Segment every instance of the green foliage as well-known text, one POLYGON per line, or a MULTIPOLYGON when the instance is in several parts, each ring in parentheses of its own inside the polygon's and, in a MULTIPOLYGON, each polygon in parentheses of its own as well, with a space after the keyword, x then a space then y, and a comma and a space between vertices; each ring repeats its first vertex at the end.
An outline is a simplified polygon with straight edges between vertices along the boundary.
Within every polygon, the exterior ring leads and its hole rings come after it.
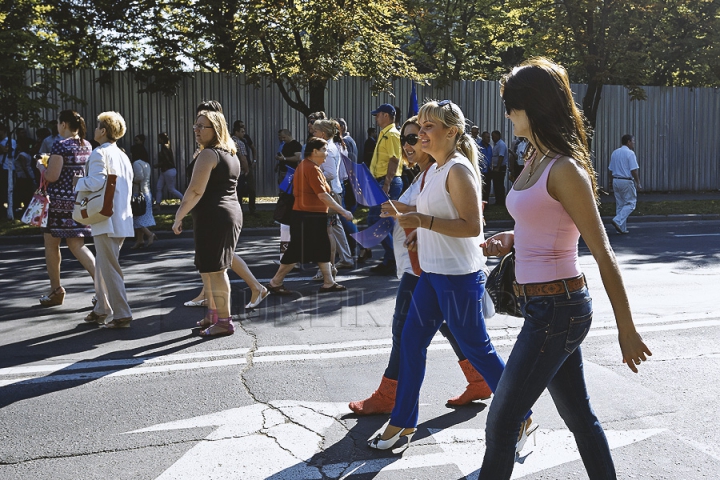
MULTIPOLYGON (((39 110, 52 107, 47 98, 58 93, 57 72, 85 68, 133 70, 141 91, 173 94, 180 80, 194 71, 211 71, 232 74, 243 73, 250 82, 262 87, 265 81, 279 90, 288 105, 305 114, 323 109, 327 82, 349 74, 370 79, 375 91, 390 90, 393 77, 433 78, 440 87, 454 80, 495 79, 526 57, 545 55, 565 65, 573 82, 589 84, 583 107, 592 125, 605 84, 626 84, 633 99, 645 98, 641 85, 720 86, 720 0, 707 0, 419 0, 133 0, 124 3, 113 0, 0 0, 0 121, 40 123, 39 110), (30 85, 28 71, 41 70, 39 81, 30 85)), ((100 75, 102 85, 110 76, 100 75)))
POLYGON ((404 49, 412 59, 420 73, 427 77, 436 79, 436 85, 441 87, 455 80, 469 80, 497 78, 509 68, 522 60, 523 49, 515 39, 523 28, 516 10, 510 10, 505 3, 494 0, 410 0, 406 2, 407 14, 404 19, 408 26, 408 37, 404 49))
POLYGON ((250 82, 260 85, 267 79, 275 84, 288 104, 304 114, 324 109, 324 93, 328 81, 346 75, 359 75, 373 80, 375 90, 389 89, 392 77, 414 75, 414 68, 400 48, 396 27, 403 9, 396 0, 374 1, 291 0, 287 1, 267 0, 221 0, 157 2, 151 1, 147 4, 152 6, 146 18, 156 22, 157 28, 147 25, 142 29, 151 50, 137 71, 153 71, 153 78, 147 77, 152 89, 164 89, 163 85, 151 85, 167 79, 167 74, 177 72, 176 65, 163 69, 173 59, 185 57, 197 68, 224 73, 244 73, 250 82))

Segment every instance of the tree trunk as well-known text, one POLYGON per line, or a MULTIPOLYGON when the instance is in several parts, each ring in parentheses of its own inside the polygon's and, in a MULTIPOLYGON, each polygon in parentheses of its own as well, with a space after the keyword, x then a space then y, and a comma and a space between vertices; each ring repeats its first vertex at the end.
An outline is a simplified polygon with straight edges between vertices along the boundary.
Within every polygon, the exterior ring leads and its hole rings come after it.
POLYGON ((601 97, 603 86, 603 84, 595 80, 591 80, 588 84, 588 88, 583 100, 582 105, 584 114, 592 131, 592 135, 588 137, 588 148, 591 149, 592 141, 595 131, 597 118, 597 114, 601 97))
POLYGON ((308 83, 309 95, 309 112, 303 112, 306 116, 312 113, 320 111, 325 111, 325 93, 327 82, 327 80, 312 80, 308 83))

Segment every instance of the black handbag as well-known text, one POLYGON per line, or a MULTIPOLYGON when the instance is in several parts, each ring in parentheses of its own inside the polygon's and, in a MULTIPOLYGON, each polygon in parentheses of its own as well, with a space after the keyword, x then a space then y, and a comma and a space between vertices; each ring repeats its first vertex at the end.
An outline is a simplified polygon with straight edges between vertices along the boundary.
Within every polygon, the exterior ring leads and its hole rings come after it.
POLYGON ((145 214, 147 210, 147 202, 144 194, 141 193, 131 198, 131 210, 134 217, 139 217, 145 214))
POLYGON ((280 191, 278 199, 273 215, 274 220, 282 224, 289 225, 291 224, 293 216, 293 208, 295 197, 291 194, 285 193, 284 191, 280 191))
POLYGON ((505 314, 517 317, 523 317, 518 297, 514 294, 513 284, 515 280, 515 256, 513 250, 501 259, 500 263, 490 272, 486 284, 486 288, 494 304, 496 313, 505 314))

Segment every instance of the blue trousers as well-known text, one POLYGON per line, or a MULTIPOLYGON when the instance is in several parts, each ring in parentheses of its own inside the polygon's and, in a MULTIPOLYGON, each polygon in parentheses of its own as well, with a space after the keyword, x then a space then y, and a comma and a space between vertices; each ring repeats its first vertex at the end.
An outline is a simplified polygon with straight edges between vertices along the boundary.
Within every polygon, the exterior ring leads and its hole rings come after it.
POLYGON ((391 414, 390 424, 398 427, 413 428, 417 426, 418 416, 419 395, 425 372, 427 349, 433 337, 445 320, 461 350, 473 366, 485 379, 492 391, 496 389, 505 365, 502 359, 496 351, 487 332, 482 312, 482 301, 484 290, 485 275, 481 270, 470 274, 460 275, 444 275, 422 272, 412 297, 411 307, 402 332, 401 341, 400 366, 395 406, 391 414))
POLYGON ((585 383, 580 345, 589 331, 592 319, 592 301, 586 288, 574 292, 551 296, 521 297, 521 305, 525 321, 511 354, 490 406, 486 426, 486 450, 479 478, 489 480, 510 479, 514 465, 516 440, 525 414, 547 387, 561 416, 574 436, 582 459, 590 479, 615 479, 616 475, 609 447, 603 430, 591 407, 585 383))
MULTIPOLYGON (((395 263, 393 243, 393 239, 391 233, 381 242, 385 253, 382 262, 385 265, 394 265, 395 263)), ((402 181, 401 177, 394 177, 390 185, 388 195, 391 200, 396 200, 400 197, 402 190, 402 181)), ((369 208, 367 220, 368 226, 372 226, 380 220, 381 206, 377 205, 369 208)), ((385 182, 384 178, 378 181, 378 185, 382 188, 385 182)))
MULTIPOLYGON (((393 380, 397 380, 399 375, 401 344, 402 333, 410 307, 412 300, 413 293, 420 277, 405 272, 402 277, 397 291, 395 307, 392 325, 392 347, 387 367, 384 374, 385 377, 393 380)), ((455 338, 450 331, 447 323, 443 322, 440 327, 440 331, 450 344, 460 362, 466 359, 459 346, 455 338)))

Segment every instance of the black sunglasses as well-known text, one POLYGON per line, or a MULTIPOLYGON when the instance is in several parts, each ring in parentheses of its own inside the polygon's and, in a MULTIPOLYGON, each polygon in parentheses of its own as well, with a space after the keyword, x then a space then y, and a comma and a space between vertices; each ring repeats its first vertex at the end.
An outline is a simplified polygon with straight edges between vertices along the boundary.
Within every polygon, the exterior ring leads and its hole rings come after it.
POLYGON ((403 135, 400 136, 400 141, 402 147, 405 143, 406 143, 412 146, 416 145, 419 139, 417 134, 408 134, 407 136, 403 135))

